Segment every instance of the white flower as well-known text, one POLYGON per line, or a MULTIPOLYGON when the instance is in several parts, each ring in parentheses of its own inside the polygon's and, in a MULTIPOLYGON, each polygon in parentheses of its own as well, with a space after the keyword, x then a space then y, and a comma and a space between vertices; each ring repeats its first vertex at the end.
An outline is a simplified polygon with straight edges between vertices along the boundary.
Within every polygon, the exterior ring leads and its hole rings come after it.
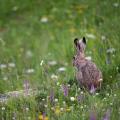
POLYGON ((114 8, 115 7, 118 7, 119 5, 119 3, 113 3, 114 8))
POLYGON ((91 39, 95 39, 97 37, 95 35, 91 34, 86 34, 86 38, 87 37, 91 39))
POLYGON ((2 107, 2 110, 5 110, 5 107, 2 107))
POLYGON ((114 103, 110 103, 111 107, 113 104, 114 103))
POLYGON ((115 97, 118 95, 114 94, 114 98, 115 97))
POLYGON ((81 94, 83 94, 83 91, 81 91, 81 94))
POLYGON ((30 108, 26 107, 26 111, 29 111, 29 109, 30 108))
POLYGON ((1 64, 0 67, 2 69, 7 68, 7 65, 5 64, 1 64))
POLYGON ((63 102, 64 106, 66 103, 64 100, 63 102))
POLYGON ((66 71, 66 68, 65 67, 61 67, 57 70, 60 72, 62 72, 66 71))
POLYGON ((58 102, 58 100, 59 99, 55 98, 55 102, 58 102))
POLYGON ((92 57, 91 59, 91 56, 87 56, 86 58, 85 56, 85 59, 91 61, 92 57))
POLYGON ((108 93, 105 95, 110 96, 110 94, 108 93))
POLYGON ((104 41, 106 38, 107 37, 103 35, 102 37, 101 35, 101 39, 104 41))
POLYGON ((42 61, 41 59, 40 66, 42 66, 44 62, 43 59, 42 61))
POLYGON ((61 85, 59 84, 61 83, 57 82, 57 86, 61 85))
POLYGON ((26 56, 28 57, 32 57, 33 55, 32 51, 31 50, 27 50, 29 51, 26 51, 26 56))
POLYGON ((15 63, 11 63, 13 62, 9 63, 8 62, 8 66, 12 68, 16 67, 15 66, 15 63))
POLYGON ((13 11, 17 11, 18 10, 18 6, 14 6, 13 9, 13 11))
POLYGON ((58 79, 58 76, 54 74, 52 74, 51 77, 51 79, 58 79))
POLYGON ((52 66, 56 65, 58 63, 55 61, 49 61, 48 64, 52 66))
POLYGON ((82 109, 83 109, 83 106, 79 107, 82 109))
POLYGON ((109 50, 108 48, 106 52, 108 53, 112 53, 115 52, 115 48, 109 48, 109 50))
POLYGON ((8 78, 9 77, 5 76, 4 75, 3 80, 7 81, 5 80, 8 80, 8 78))
POLYGON ((96 96, 100 95, 98 94, 100 93, 95 93, 96 96))
POLYGON ((28 120, 32 119, 30 118, 32 117, 28 116, 28 120))
POLYGON ((49 105, 45 104, 44 107, 47 108, 48 106, 49 105))
POLYGON ((41 18, 41 22, 43 23, 47 23, 48 22, 48 18, 44 16, 44 17, 41 18))
POLYGON ((60 108, 61 111, 65 110, 63 109, 65 108, 60 108))
POLYGON ((27 68, 26 73, 31 74, 29 73, 34 73, 35 70, 31 68, 32 69, 28 69, 27 68))
POLYGON ((74 97, 70 97, 70 99, 71 101, 75 101, 75 98, 74 97))

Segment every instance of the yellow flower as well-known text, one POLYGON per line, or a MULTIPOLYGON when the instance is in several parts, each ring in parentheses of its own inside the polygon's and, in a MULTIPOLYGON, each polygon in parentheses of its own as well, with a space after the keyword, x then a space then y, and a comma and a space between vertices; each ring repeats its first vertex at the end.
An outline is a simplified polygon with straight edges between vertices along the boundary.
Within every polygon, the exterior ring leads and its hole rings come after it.
POLYGON ((61 111, 60 112, 60 107, 58 105, 55 109, 55 114, 58 115, 59 115, 61 111))
POLYGON ((72 110, 70 108, 66 108, 66 112, 70 112, 72 110))
POLYGON ((41 113, 39 116, 39 120, 49 120, 47 116, 43 116, 41 113))

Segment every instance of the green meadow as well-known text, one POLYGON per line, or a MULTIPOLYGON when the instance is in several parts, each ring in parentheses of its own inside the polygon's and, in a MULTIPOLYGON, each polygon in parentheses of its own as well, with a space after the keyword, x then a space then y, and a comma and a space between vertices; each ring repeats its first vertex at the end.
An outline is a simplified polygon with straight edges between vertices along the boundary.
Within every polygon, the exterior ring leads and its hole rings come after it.
POLYGON ((52 0, 0 0, 0 120, 72 120, 120 120, 120 1, 118 0, 52 0), (87 42, 87 46, 85 51, 86 57, 90 57, 102 72, 103 76, 103 81, 101 89, 93 94, 90 94, 87 90, 80 89, 75 78, 75 69, 72 64, 72 59, 75 54, 74 41, 75 38, 81 38, 85 35, 87 42))

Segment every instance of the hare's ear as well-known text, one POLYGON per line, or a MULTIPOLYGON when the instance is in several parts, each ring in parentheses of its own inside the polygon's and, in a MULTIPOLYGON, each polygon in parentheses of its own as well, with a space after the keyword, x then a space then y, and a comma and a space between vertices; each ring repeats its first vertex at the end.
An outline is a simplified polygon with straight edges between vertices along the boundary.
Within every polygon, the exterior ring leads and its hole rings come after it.
POLYGON ((77 47, 78 38, 76 38, 74 39, 74 43, 77 47))
POLYGON ((86 43, 86 38, 84 36, 82 40, 85 45, 86 43))

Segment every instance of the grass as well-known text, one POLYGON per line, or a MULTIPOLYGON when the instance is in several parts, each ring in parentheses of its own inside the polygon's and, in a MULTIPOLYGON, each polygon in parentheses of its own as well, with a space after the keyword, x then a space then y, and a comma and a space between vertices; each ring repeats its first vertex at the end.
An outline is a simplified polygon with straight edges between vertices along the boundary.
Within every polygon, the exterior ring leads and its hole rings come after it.
POLYGON ((102 120, 105 114, 110 115, 110 120, 118 120, 120 117, 120 91, 119 93, 120 87, 120 49, 119 45, 120 39, 120 23, 119 25, 120 17, 120 4, 119 0, 107 0, 101 1, 91 0, 93 1, 85 0, 87 1, 81 0, 77 1, 71 0, 63 0, 59 1, 55 0, 50 1, 48 0, 27 0, 23 1, 23 0, 18 1, 0 0, 0 94, 3 95, 11 91, 18 91, 24 89, 26 84, 25 81, 27 80, 28 84, 31 89, 37 89, 38 93, 32 96, 22 97, 24 96, 16 97, 10 97, 7 102, 0 102, 0 115, 2 120, 10 120, 14 119, 19 120, 29 120, 42 119, 42 113, 45 113, 45 119, 54 120, 68 120, 66 119, 75 120, 86 120, 90 119, 90 115, 94 116, 94 113, 97 117, 97 120, 102 120), (78 87, 74 78, 75 74, 75 70, 72 65, 72 58, 74 54, 74 47, 73 42, 74 38, 85 36, 87 40, 86 56, 91 56, 93 60, 101 70, 103 74, 104 80, 101 91, 100 91, 94 95, 90 95, 87 91, 83 91, 78 87), (69 89, 69 93, 67 97, 65 97, 61 88, 62 84, 66 85, 70 85, 69 89), (50 65, 50 61, 54 61, 55 65, 50 65), (66 71, 60 72, 59 69, 61 68, 66 71), (75 100, 71 101, 71 97, 75 97, 75 100), (48 98, 52 96, 52 102, 48 98), (80 96, 80 101, 77 100, 78 96, 80 96), (110 53, 106 53, 109 49, 110 53))

